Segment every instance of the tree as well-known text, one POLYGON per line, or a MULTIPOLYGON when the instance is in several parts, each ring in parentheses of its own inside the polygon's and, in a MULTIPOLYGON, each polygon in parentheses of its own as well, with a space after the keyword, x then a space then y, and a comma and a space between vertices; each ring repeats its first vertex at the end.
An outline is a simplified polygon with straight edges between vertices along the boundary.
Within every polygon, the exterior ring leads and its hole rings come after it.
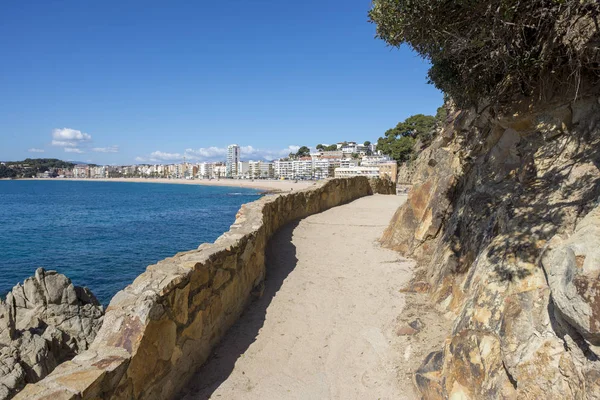
POLYGON ((397 124, 397 126, 386 131, 383 137, 379 138, 376 148, 384 154, 389 156, 400 164, 410 160, 413 154, 417 138, 426 143, 430 141, 433 136, 436 122, 435 117, 418 114, 408 118, 404 121, 397 124))
POLYGON ((413 152, 415 141, 412 137, 408 136, 397 138, 394 136, 388 136, 379 138, 377 145, 383 154, 387 155, 400 164, 409 161, 413 152))
POLYGON ((298 158, 299 158, 311 155, 310 154, 310 150, 307 146, 304 146, 300 147, 295 156, 298 158))
POLYGON ((330 145, 326 147, 325 148, 326 151, 336 151, 337 149, 337 145, 335 144, 331 145, 330 145))
POLYGON ((323 151, 325 148, 326 147, 322 144, 317 144, 316 149, 320 151, 323 151))
POLYGON ((398 124, 395 129, 397 135, 404 136, 411 136, 412 138, 416 138, 430 133, 434 129, 435 125, 435 117, 421 114, 417 114, 409 117, 405 121, 398 124))
POLYGON ((363 145, 367 147, 371 145, 371 142, 369 141, 365 141, 363 145))
POLYGON ((9 168, 4 165, 0 164, 0 178, 15 178, 17 175, 16 171, 15 171, 11 168, 9 168))
POLYGON ((596 0, 494 0, 484 1, 462 0, 447 1, 433 0, 374 0, 369 19, 377 25, 376 36, 396 48, 406 43, 432 64, 428 74, 430 82, 447 94, 461 107, 476 105, 484 98, 499 103, 512 101, 519 96, 529 96, 537 92, 546 93, 550 90, 577 93, 581 90, 580 84, 590 84, 600 82, 598 67, 600 60, 597 44, 600 39, 599 23, 600 3, 596 0))

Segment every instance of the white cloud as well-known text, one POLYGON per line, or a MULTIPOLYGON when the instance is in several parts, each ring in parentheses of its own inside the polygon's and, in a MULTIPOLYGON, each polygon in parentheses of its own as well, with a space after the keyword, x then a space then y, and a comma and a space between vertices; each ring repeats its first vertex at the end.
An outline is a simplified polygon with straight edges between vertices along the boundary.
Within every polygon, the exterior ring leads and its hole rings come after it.
POLYGON ((291 153, 296 153, 300 147, 296 145, 291 145, 286 148, 277 150, 269 149, 261 149, 255 148, 251 146, 245 146, 241 148, 241 152, 242 158, 246 159, 251 158, 263 159, 271 161, 272 160, 281 158, 286 157, 291 153))
POLYGON ((107 153, 118 153, 119 151, 119 146, 114 145, 112 146, 101 148, 92 148, 93 153, 94 152, 107 153))
POLYGON ((70 147, 65 147, 64 150, 65 152, 70 153, 76 153, 80 154, 84 153, 81 149, 70 147))
POLYGON ((51 144, 53 145, 51 146, 64 147, 76 147, 78 144, 75 142, 66 141, 56 140, 52 140, 51 144))
POLYGON ((52 135, 54 139, 58 140, 79 141, 88 141, 92 138, 89 134, 81 132, 81 131, 69 128, 64 128, 60 129, 54 129, 52 135))
POLYGON ((54 129, 52 132, 52 146, 63 147, 79 147, 83 143, 91 141, 92 137, 89 134, 81 132, 81 131, 69 128, 63 128, 61 129, 54 129))
POLYGON ((206 160, 219 159, 225 157, 227 154, 227 148, 211 147, 206 148, 192 149, 189 148, 185 150, 185 156, 191 159, 200 160, 206 160))
POLYGON ((242 146, 240 149, 241 153, 246 154, 250 154, 250 155, 254 154, 259 150, 250 145, 248 146, 242 146))
POLYGON ((156 151, 152 153, 151 152, 149 160, 152 161, 158 162, 159 161, 177 161, 182 159, 184 157, 179 153, 171 153, 159 151, 156 151))
MULTIPOLYGON (((156 151, 147 156, 139 156, 135 158, 135 162, 182 162, 184 155, 188 161, 225 161, 227 154, 227 148, 223 147, 209 147, 207 148, 192 149, 188 148, 182 153, 172 153, 156 151)), ((291 145, 283 149, 260 149, 249 145, 240 147, 242 160, 272 160, 286 157, 291 153, 296 153, 301 146, 291 145)))
POLYGON ((44 149, 32 148, 28 149, 28 152, 35 153, 44 153, 45 151, 44 149))

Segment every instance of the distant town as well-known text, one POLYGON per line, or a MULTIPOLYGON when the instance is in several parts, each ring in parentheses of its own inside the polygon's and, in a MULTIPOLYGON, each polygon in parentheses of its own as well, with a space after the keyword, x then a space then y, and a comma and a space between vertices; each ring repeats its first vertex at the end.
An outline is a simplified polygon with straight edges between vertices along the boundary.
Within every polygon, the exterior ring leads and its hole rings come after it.
POLYGON ((228 146, 226 160, 218 162, 188 162, 184 157, 180 163, 123 165, 124 166, 85 164, 75 164, 53 159, 30 159, 20 162, 0 162, 0 178, 67 178, 90 179, 127 178, 205 179, 269 179, 292 180, 317 180, 335 177, 365 176, 370 177, 387 177, 395 182, 397 173, 397 162, 377 151, 376 145, 367 141, 361 144, 354 142, 342 142, 332 145, 317 145, 313 152, 307 146, 300 147, 297 153, 291 153, 288 157, 272 161, 261 160, 257 161, 243 161, 240 145, 234 144, 228 146))

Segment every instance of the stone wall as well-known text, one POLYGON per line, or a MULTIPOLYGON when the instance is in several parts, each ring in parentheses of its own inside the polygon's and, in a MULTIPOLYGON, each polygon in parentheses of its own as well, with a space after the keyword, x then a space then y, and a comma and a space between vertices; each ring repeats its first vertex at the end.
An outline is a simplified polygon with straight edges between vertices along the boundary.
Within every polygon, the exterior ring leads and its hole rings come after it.
MULTIPOLYGON (((205 362, 213 347, 236 320, 254 296, 260 296, 265 273, 265 247, 272 234, 285 224, 373 193, 369 180, 363 177, 346 179, 333 179, 306 190, 262 198, 254 202, 242 206, 231 229, 212 244, 203 244, 197 250, 181 253, 152 265, 129 286, 114 297, 106 311, 104 323, 95 340, 87 351, 60 365, 44 380, 27 386, 17 395, 18 399, 83 399, 102 398, 127 399, 167 399, 176 394, 199 366, 205 362)), ((385 194, 395 194, 388 185, 385 194)))
POLYGON ((441 309, 456 317, 444 347, 428 356, 414 379, 424 398, 431 399, 459 398, 466 399, 494 398, 600 399, 600 317, 598 295, 600 288, 600 229, 600 102, 596 94, 577 99, 557 99, 537 105, 526 100, 505 111, 490 106, 482 110, 451 110, 446 126, 432 145, 419 156, 411 182, 414 186, 406 202, 397 212, 382 239, 384 244, 418 260, 420 267, 416 274, 431 288, 431 295, 441 309))
POLYGON ((382 178, 380 177, 374 178, 370 178, 369 183, 370 181, 371 190, 373 193, 388 194, 396 194, 396 183, 387 177, 382 178))

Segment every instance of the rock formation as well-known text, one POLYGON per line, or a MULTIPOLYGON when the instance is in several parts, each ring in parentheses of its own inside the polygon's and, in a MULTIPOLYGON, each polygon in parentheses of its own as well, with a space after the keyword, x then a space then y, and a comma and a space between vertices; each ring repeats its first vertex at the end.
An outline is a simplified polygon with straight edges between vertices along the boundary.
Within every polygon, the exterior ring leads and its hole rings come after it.
POLYGON ((102 323, 103 309, 94 296, 87 288, 75 287, 68 278, 54 271, 49 271, 39 268, 33 277, 26 279, 23 284, 17 284, 6 297, 6 301, 0 301, 0 399, 9 398, 27 383, 36 382, 48 375, 58 364, 71 358, 89 347, 102 323))
POLYGON ((600 99, 590 94, 579 98, 516 105, 509 110, 491 107, 480 110, 450 110, 448 120, 433 144, 418 157, 410 178, 414 186, 405 205, 399 209, 382 239, 384 244, 418 260, 421 268, 420 275, 430 286, 430 293, 441 309, 455 313, 455 322, 443 348, 427 357, 414 379, 424 398, 565 398, 600 399, 600 134, 600 99))

